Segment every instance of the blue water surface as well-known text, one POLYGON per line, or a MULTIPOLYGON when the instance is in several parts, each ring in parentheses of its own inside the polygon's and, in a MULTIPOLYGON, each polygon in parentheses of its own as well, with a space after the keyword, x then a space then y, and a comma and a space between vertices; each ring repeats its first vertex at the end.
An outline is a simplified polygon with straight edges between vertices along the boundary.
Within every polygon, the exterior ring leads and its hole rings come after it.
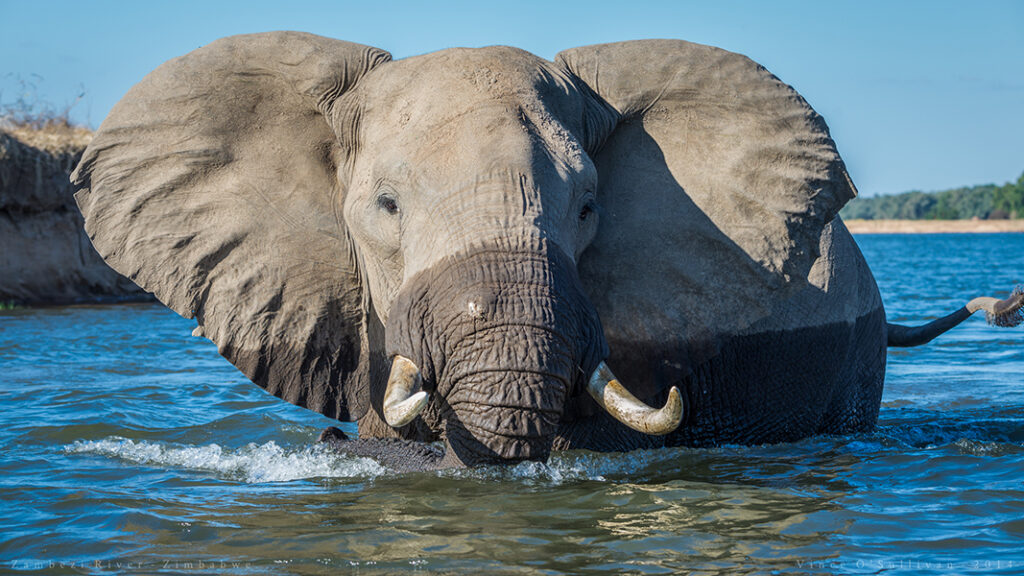
MULTIPOLYGON (((212 342, 189 335, 194 324, 155 304, 12 310, 0 313, 0 572, 224 574, 416 573, 531 574, 765 574, 788 573, 1024 574, 1024 330, 990 328, 979 315, 927 347, 891 351, 879 428, 870 434, 817 438, 784 445, 643 451, 623 454, 561 453, 548 462, 445 472, 397 474, 367 459, 337 457, 314 444, 319 429, 337 423, 274 398, 252 384, 218 355, 212 342)), ((858 241, 876 275, 890 321, 918 324, 952 311, 977 295, 1005 296, 1014 285, 1024 283, 1024 235, 859 236, 858 241)))

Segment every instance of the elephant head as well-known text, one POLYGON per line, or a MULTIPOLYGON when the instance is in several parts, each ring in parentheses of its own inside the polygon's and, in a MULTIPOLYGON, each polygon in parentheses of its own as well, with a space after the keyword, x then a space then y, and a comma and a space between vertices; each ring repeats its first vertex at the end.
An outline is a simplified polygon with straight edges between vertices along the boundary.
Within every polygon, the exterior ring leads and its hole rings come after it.
POLYGON ((750 325, 767 314, 772 296, 798 289, 814 261, 821 229, 854 192, 823 122, 793 90, 741 55, 679 41, 643 41, 580 48, 561 53, 553 63, 513 48, 452 49, 397 61, 378 49, 300 33, 282 32, 225 38, 160 66, 127 94, 104 122, 73 177, 89 236, 107 261, 180 314, 198 321, 197 335, 207 336, 252 381, 285 400, 342 420, 360 420, 361 434, 446 441, 448 465, 546 458, 552 446, 601 446, 605 438, 668 434, 682 418, 685 400, 673 387, 681 373, 714 353, 718 335, 750 325), (607 366, 627 377, 619 384, 607 366))

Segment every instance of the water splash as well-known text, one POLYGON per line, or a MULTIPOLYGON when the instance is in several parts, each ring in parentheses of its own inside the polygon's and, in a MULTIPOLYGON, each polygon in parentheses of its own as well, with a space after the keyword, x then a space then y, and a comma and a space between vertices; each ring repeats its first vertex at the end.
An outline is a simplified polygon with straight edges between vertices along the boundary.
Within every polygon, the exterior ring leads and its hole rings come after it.
POLYGON ((308 446, 295 450, 286 450, 272 441, 260 445, 252 444, 233 450, 224 448, 217 444, 199 446, 171 445, 147 441, 137 441, 120 437, 111 437, 97 441, 77 441, 63 448, 66 454, 99 454, 149 466, 178 468, 215 473, 226 478, 239 480, 249 483, 280 482, 311 478, 334 478, 375 477, 385 473, 385 469, 374 461, 365 458, 349 457, 334 454, 318 445, 308 446))
POLYGON ((617 482, 620 478, 634 477, 667 462, 674 462, 680 454, 689 452, 685 447, 656 450, 639 450, 621 453, 601 453, 579 450, 553 452, 548 462, 528 461, 520 462, 513 465, 487 465, 470 468, 441 470, 439 474, 444 477, 495 482, 511 482, 537 486, 555 486, 586 482, 617 482))

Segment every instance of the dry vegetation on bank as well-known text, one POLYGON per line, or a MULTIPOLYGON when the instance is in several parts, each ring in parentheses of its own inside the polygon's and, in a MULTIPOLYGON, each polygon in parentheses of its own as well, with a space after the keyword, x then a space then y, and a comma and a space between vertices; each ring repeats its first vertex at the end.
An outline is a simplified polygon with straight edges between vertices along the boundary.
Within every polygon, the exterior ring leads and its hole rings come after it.
POLYGON ((145 298, 145 294, 131 282, 108 267, 94 250, 83 229, 83 219, 75 203, 69 177, 93 135, 88 129, 71 125, 66 119, 54 118, 18 122, 5 115, 0 121, 0 302, 9 308, 12 304, 23 305, 60 304, 145 298))

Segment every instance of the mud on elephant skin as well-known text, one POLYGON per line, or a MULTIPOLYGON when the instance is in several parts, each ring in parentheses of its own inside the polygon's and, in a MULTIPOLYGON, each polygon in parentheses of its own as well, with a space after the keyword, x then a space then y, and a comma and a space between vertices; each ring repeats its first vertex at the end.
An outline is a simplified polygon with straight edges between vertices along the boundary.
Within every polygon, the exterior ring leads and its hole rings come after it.
MULTIPOLYGON (((677 40, 640 41, 575 48, 549 61, 510 47, 451 49, 397 61, 374 48, 292 31, 228 37, 164 64, 131 89, 105 120, 72 177, 91 240, 109 263, 184 316, 252 381, 285 400, 340 420, 359 420, 360 440, 325 435, 340 451, 410 458, 404 467, 456 466, 546 458, 553 449, 623 450, 666 445, 785 441, 813 434, 869 429, 877 418, 889 329, 873 277, 836 212, 856 193, 824 122, 793 89, 744 56, 677 40)), ((1003 316, 1020 311, 1019 298, 1001 304, 1003 316)))

